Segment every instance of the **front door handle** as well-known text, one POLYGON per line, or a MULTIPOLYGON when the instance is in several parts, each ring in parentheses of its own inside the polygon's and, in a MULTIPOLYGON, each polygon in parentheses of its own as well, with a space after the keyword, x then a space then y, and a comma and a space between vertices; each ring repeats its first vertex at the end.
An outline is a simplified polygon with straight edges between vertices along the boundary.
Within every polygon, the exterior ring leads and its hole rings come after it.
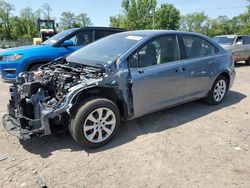
POLYGON ((178 72, 182 72, 186 71, 186 68, 182 67, 177 67, 179 68, 175 71, 178 72))
POLYGON ((144 73, 144 70, 138 70, 139 73, 142 74, 144 73))

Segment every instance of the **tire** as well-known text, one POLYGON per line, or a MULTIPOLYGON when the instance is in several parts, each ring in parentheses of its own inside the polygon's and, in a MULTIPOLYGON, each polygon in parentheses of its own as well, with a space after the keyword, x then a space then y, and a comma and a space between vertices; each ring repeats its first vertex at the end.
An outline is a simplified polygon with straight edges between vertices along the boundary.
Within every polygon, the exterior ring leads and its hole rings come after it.
POLYGON ((75 113, 70 123, 69 128, 71 135, 80 146, 90 148, 96 148, 104 145, 110 142, 115 135, 120 125, 120 112, 116 104, 109 100, 104 98, 97 98, 95 99, 90 99, 85 102, 81 106, 75 113), (102 117, 101 119, 99 115, 101 111, 102 117))
POLYGON ((208 96, 205 98, 205 102, 208 104, 213 105, 217 105, 221 103, 225 97, 228 90, 229 82, 229 81, 225 76, 221 75, 215 80, 215 81, 210 91, 209 92, 208 96))
POLYGON ((246 65, 250 65, 250 56, 245 62, 246 65))

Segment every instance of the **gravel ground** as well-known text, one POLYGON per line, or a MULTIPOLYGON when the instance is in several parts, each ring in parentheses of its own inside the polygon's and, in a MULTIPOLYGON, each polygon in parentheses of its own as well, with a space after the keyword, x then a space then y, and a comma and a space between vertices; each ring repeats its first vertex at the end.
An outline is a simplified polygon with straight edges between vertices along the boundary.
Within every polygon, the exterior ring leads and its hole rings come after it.
MULTIPOLYGON (((250 66, 238 65, 236 82, 223 103, 218 106, 208 106, 199 101, 190 103, 149 115, 139 119, 123 123, 117 137, 109 144, 99 149, 93 150, 82 150, 68 134, 36 139, 29 142, 20 142, 19 139, 6 133, 1 125, 0 130, 0 187, 41 187, 45 185, 49 187, 137 187, 232 187, 250 187, 250 97, 250 66)), ((0 117, 5 113, 8 99, 8 85, 0 82, 0 117)))

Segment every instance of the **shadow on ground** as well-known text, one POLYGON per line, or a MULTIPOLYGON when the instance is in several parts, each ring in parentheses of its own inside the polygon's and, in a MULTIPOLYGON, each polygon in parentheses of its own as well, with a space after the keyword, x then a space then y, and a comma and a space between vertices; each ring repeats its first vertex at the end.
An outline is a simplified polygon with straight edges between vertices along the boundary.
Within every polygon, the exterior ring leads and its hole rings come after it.
MULTIPOLYGON (((235 91, 230 91, 227 95, 226 99, 220 105, 216 106, 210 106, 205 104, 201 101, 197 101, 189 103, 176 107, 168 109, 152 114, 130 121, 122 123, 118 133, 111 143, 102 147, 98 149, 89 150, 85 150, 86 152, 93 153, 99 152, 111 149, 127 143, 137 138, 138 136, 150 133, 160 132, 169 129, 180 126, 184 124, 192 121, 199 118, 207 115, 211 113, 238 103, 246 97, 245 95, 235 91)), ((32 153, 39 155, 44 158, 46 158, 52 154, 52 152, 63 149, 68 149, 72 151, 71 152, 84 150, 72 139, 72 137, 67 133, 55 136, 45 137, 34 139, 30 141, 22 142, 21 143, 26 150, 32 153)))

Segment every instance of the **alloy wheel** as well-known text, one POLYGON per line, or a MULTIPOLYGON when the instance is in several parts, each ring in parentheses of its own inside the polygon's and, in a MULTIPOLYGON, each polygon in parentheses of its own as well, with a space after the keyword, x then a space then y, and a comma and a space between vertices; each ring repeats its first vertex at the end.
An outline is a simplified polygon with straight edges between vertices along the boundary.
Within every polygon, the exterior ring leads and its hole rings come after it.
POLYGON ((220 102, 224 97, 227 89, 227 85, 225 80, 219 80, 215 86, 214 91, 214 95, 213 93, 214 99, 216 102, 220 102))
POLYGON ((116 118, 114 113, 111 109, 105 108, 97 108, 89 114, 84 123, 83 128, 83 133, 87 140, 93 143, 99 143, 104 141, 109 138, 112 134, 115 128, 116 124, 116 118))

